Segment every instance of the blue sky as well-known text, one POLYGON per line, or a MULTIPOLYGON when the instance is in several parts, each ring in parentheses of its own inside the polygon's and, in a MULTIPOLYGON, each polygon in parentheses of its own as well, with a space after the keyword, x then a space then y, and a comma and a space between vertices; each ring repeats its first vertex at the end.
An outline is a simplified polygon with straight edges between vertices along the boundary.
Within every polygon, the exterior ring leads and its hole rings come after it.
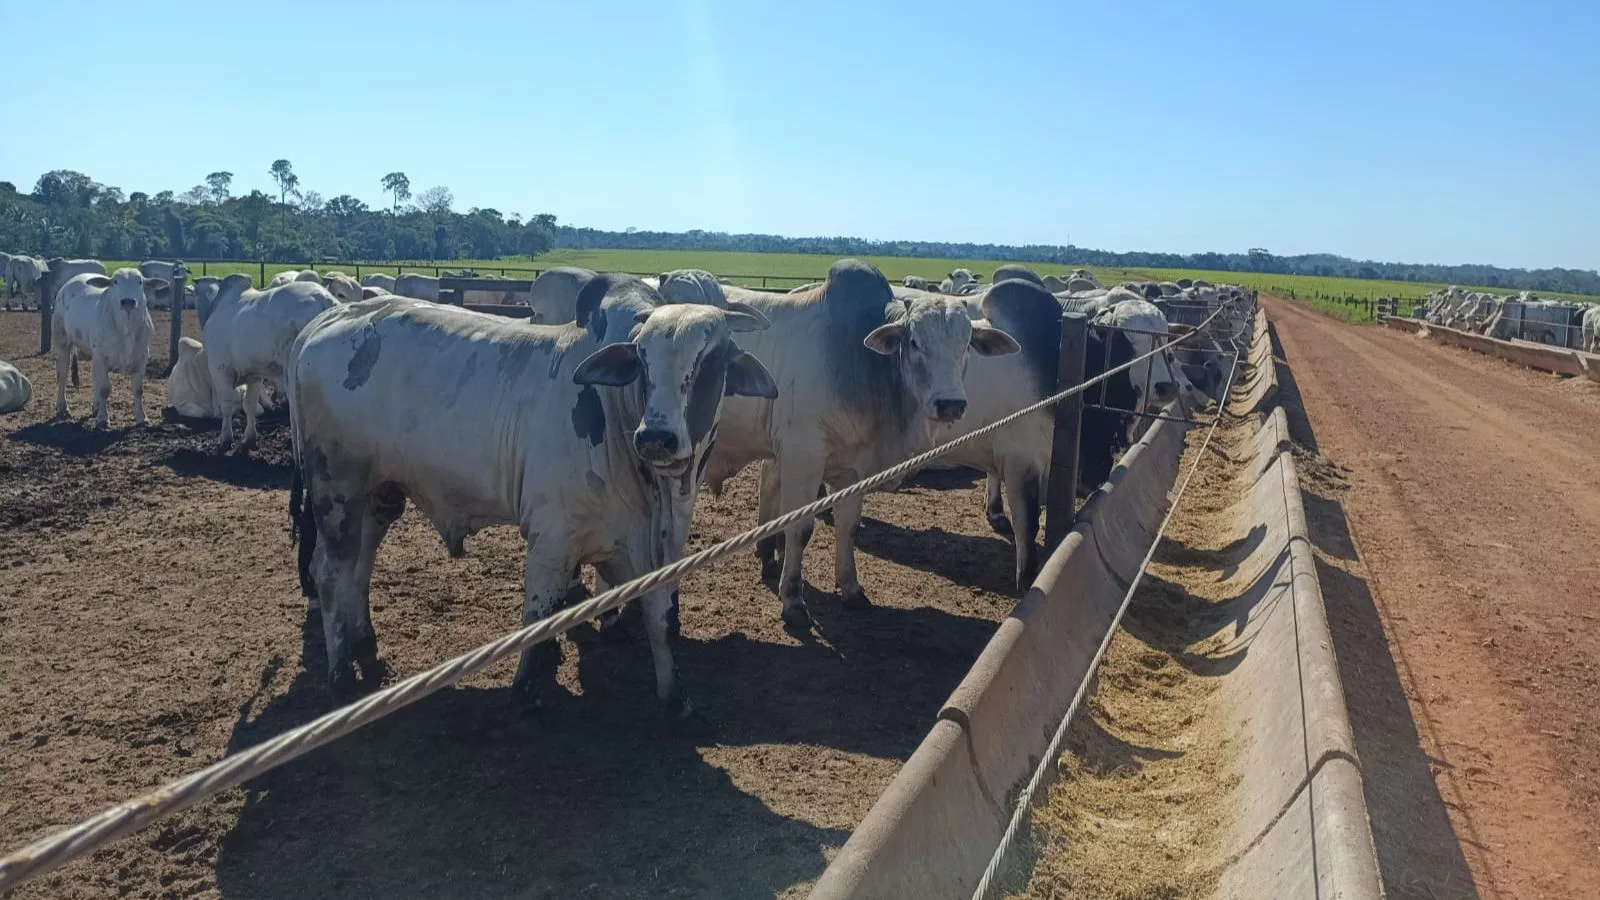
POLYGON ((268 187, 271 160, 290 158, 305 188, 383 203, 380 175, 404 170, 416 191, 442 183, 462 207, 483 206, 597 227, 1069 244, 1116 250, 1326 252, 1383 260, 1600 268, 1600 10, 1595 0, 1332 2, 886 2, 682 0, 548 3, 501 0, 232 3, 59 1, 28 5, 29 33, 82 35, 63 41, 9 41, 5 57, 7 96, 37 100, 46 121, 0 139, 0 177, 27 189, 48 168, 73 168, 126 190, 187 189, 215 169, 234 171, 236 188, 268 187))

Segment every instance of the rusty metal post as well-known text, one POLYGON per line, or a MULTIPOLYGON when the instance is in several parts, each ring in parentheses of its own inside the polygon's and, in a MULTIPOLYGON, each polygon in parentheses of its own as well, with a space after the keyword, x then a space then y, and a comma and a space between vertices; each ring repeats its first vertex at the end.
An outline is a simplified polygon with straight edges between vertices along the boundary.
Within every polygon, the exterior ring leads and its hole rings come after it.
MULTIPOLYGON (((1081 422, 1084 403, 1083 393, 1079 392, 1056 404, 1051 458, 1046 505, 1045 540, 1044 553, 1050 554, 1075 524, 1075 506, 1079 468, 1081 422)), ((1089 318, 1081 313, 1065 313, 1062 317, 1056 393, 1064 391, 1084 382, 1089 318)))
POLYGON ((50 266, 42 275, 37 285, 39 297, 39 307, 41 318, 40 356, 44 356, 50 352, 52 345, 52 332, 51 327, 53 306, 55 275, 55 266, 50 266))
POLYGON ((182 333, 185 298, 185 291, 188 269, 182 260, 177 260, 173 267, 170 289, 172 297, 170 315, 169 342, 169 371, 177 364, 179 352, 179 343, 182 333))

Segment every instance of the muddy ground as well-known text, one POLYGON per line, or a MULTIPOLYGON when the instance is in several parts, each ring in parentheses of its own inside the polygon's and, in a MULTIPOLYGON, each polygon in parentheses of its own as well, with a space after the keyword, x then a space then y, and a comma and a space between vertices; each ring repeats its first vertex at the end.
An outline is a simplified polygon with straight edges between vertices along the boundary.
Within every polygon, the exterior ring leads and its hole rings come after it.
MULTIPOLYGON (((944 474, 867 502, 859 566, 874 608, 845 612, 831 591, 832 531, 820 524, 805 566, 818 633, 801 641, 780 628, 777 601, 746 554, 685 580, 679 665, 711 730, 695 737, 670 732, 658 720, 644 639, 607 643, 585 627, 564 643, 563 679, 573 696, 536 716, 511 701, 509 663, 23 887, 16 897, 666 897, 748 897, 798 893, 817 876, 930 726, 934 714, 1011 605, 1011 546, 991 534, 982 514, 982 482, 970 475, 944 474)), ((90 388, 69 391, 73 421, 50 424, 56 382, 51 362, 37 357, 38 314, 0 313, 0 353, 33 379, 34 401, 26 411, 0 418, 0 847, 9 850, 326 712, 320 633, 307 635, 287 532, 287 423, 269 420, 259 449, 246 459, 213 455, 214 423, 163 420, 164 383, 146 383, 152 427, 133 431, 126 379, 114 378, 110 432, 89 428, 90 388)), ((411 510, 386 539, 373 578, 373 610, 380 648, 398 675, 412 674, 513 628, 519 615, 522 550, 514 529, 492 529, 468 541, 468 557, 450 561, 434 531, 411 510)), ((741 475, 720 499, 701 498, 692 545, 696 550, 754 524, 753 478, 741 475)), ((156 356, 164 356, 167 318, 156 314, 156 356)))

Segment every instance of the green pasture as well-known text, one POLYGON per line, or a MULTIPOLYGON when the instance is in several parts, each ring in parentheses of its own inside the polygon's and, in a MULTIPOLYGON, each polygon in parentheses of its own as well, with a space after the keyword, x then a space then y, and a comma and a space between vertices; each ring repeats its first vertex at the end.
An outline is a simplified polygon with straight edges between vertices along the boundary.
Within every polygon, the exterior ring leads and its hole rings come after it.
MULTIPOLYGON (((817 254, 667 250, 557 250, 533 258, 517 257, 494 260, 471 260, 317 264, 318 271, 340 270, 350 274, 417 272, 430 275, 439 269, 472 268, 483 274, 503 274, 514 279, 561 265, 575 265, 595 270, 653 274, 683 268, 705 269, 741 285, 783 290, 811 281, 821 280, 837 257, 817 254)), ((1371 321, 1367 300, 1385 296, 1417 301, 1443 284, 1298 275, 1149 268, 1127 269, 1088 266, 1103 283, 1147 279, 1174 281, 1185 278, 1235 284, 1296 300, 1347 321, 1371 321), (1353 305, 1346 302, 1347 297, 1364 302, 1353 305)), ((894 282, 912 274, 937 281, 954 268, 964 267, 988 277, 1007 260, 922 258, 863 256, 894 282)), ((256 279, 295 267, 288 264, 225 263, 195 264, 191 268, 191 277, 242 272, 256 279)), ((1064 275, 1075 265, 1024 263, 1038 273, 1064 275)), ((1569 294, 1540 294, 1546 296, 1593 302, 1595 298, 1569 294)), ((137 263, 107 261, 108 267, 137 263)), ((1505 290, 1479 288, 1500 293, 1505 290)))

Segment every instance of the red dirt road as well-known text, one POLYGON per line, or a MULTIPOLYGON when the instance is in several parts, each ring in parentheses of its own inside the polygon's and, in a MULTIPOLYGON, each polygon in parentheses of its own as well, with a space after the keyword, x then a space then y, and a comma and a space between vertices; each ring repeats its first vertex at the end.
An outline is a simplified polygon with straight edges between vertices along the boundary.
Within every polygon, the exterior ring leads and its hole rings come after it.
POLYGON ((1381 327, 1345 325, 1278 298, 1263 298, 1289 369, 1280 370, 1297 440, 1306 450, 1306 490, 1325 594, 1363 766, 1383 874, 1391 897, 1600 898, 1600 384, 1557 378, 1381 327))

